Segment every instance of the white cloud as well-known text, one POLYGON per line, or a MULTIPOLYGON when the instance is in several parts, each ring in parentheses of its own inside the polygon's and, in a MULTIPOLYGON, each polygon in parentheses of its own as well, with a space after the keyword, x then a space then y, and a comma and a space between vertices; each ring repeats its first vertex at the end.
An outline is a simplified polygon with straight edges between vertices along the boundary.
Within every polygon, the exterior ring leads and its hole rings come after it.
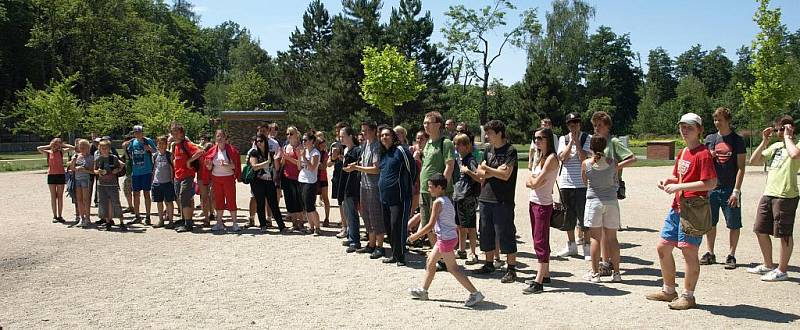
POLYGON ((208 11, 210 9, 206 6, 195 6, 194 5, 193 10, 196 13, 200 13, 208 11))

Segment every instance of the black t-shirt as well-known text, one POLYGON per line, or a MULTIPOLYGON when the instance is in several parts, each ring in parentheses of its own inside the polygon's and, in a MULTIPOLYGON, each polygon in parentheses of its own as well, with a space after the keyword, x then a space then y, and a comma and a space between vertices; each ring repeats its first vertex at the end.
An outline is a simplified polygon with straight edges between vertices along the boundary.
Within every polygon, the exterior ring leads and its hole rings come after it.
POLYGON ((267 168, 255 170, 256 178, 263 180, 274 180, 274 165, 272 161, 272 153, 268 152, 265 156, 259 149, 255 148, 256 149, 252 149, 248 152, 248 156, 247 163, 251 157, 255 157, 258 163, 261 163, 270 160, 270 164, 267 168))
POLYGON ((729 135, 722 136, 718 133, 708 135, 705 140, 705 144, 714 156, 714 162, 718 180, 718 186, 722 187, 731 188, 735 187, 736 176, 738 171, 738 154, 746 154, 746 147, 743 138, 735 132, 731 132, 729 135))
POLYGON ((494 146, 489 146, 486 151, 485 156, 485 161, 488 166, 492 168, 497 168, 504 164, 512 168, 512 173, 510 177, 507 181, 500 180, 499 178, 493 177, 486 179, 478 201, 495 203, 502 202, 514 204, 515 190, 518 169, 517 164, 517 151, 510 143, 506 143, 505 145, 499 148, 494 148, 494 146))
MULTIPOLYGON (((466 197, 477 197, 480 192, 480 184, 467 174, 464 172, 460 172, 459 180, 455 183, 454 188, 453 200, 458 201, 462 200, 466 197)), ((472 154, 470 153, 457 161, 457 166, 466 166, 471 171, 475 171, 478 166, 477 162, 472 154)))

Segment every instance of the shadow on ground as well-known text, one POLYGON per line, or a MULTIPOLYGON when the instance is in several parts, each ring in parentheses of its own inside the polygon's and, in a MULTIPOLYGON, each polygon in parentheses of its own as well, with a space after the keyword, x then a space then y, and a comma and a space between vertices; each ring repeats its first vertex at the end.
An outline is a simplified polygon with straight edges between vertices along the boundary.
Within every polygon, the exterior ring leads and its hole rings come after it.
POLYGON ((767 308, 740 304, 739 305, 729 306, 705 305, 698 305, 697 309, 705 310, 714 315, 724 316, 729 318, 753 320, 774 323, 789 323, 800 320, 800 316, 794 314, 782 312, 767 308))

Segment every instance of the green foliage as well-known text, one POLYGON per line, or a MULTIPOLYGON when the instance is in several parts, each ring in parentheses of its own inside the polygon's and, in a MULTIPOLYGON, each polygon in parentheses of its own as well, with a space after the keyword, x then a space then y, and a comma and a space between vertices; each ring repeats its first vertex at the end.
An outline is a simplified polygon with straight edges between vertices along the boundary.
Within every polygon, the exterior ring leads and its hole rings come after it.
POLYGON ((14 131, 26 131, 45 136, 61 136, 68 134, 75 133, 78 129, 81 118, 84 114, 84 105, 72 91, 79 77, 79 72, 66 77, 62 81, 51 80, 44 90, 37 90, 30 84, 18 94, 19 101, 15 109, 15 116, 20 119, 14 131))
POLYGON ((233 78, 232 82, 227 88, 225 106, 228 110, 252 110, 258 106, 264 99, 269 89, 269 84, 261 75, 254 70, 251 70, 244 74, 233 78))
POLYGON ((395 112, 395 107, 412 100, 426 87, 424 83, 419 83, 419 73, 416 66, 416 62, 412 59, 407 59, 404 55, 399 53, 396 47, 388 45, 381 51, 372 47, 367 47, 364 51, 364 56, 361 62, 364 67, 364 79, 361 85, 361 95, 366 102, 375 106, 388 116, 394 118, 395 112))
POLYGON ((132 126, 130 121, 131 117, 130 100, 118 95, 113 95, 108 97, 102 97, 89 104, 87 109, 87 113, 82 119, 82 126, 85 132, 89 133, 93 132, 102 135, 106 135, 115 132, 124 132, 132 126))
POLYGON ((186 102, 180 100, 177 92, 165 92, 160 90, 152 89, 146 94, 137 96, 131 103, 131 112, 136 120, 145 127, 146 133, 154 135, 168 134, 170 125, 174 120, 183 124, 186 130, 187 135, 194 136, 200 133, 207 124, 207 119, 198 113, 189 111, 186 106, 186 102))
POLYGON ((769 0, 760 0, 760 5, 753 18, 758 25, 760 30, 753 41, 752 47, 755 54, 750 69, 754 78, 753 84, 749 86, 739 85, 742 90, 745 105, 755 119, 763 123, 770 119, 787 110, 791 103, 797 101, 797 96, 800 91, 800 85, 791 83, 792 71, 796 72, 797 68, 792 66, 792 62, 787 59, 787 55, 783 48, 785 27, 780 22, 781 13, 779 9, 769 9, 769 0))

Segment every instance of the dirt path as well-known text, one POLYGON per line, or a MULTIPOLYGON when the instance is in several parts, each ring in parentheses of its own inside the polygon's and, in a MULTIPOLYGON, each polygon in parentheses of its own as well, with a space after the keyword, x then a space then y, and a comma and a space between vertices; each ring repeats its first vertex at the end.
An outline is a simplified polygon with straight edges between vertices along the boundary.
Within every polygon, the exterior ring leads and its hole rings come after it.
MULTIPOLYGON (((543 295, 522 295, 523 281, 532 277, 535 269, 527 207, 527 190, 521 182, 527 172, 520 174, 517 193, 516 221, 520 243, 520 283, 500 284, 501 271, 490 277, 470 277, 488 299, 474 310, 461 306, 467 294, 450 275, 439 273, 430 292, 432 302, 410 300, 406 293, 407 288, 418 285, 423 275, 421 257, 413 257, 409 267, 400 268, 358 255, 346 254, 333 229, 327 229, 325 237, 268 234, 246 231, 237 234, 215 235, 207 233, 178 234, 173 231, 138 227, 129 233, 82 230, 51 223, 44 172, 0 173, 0 319, 3 329, 32 328, 374 328, 417 328, 439 326, 476 329, 495 328, 610 328, 798 328, 800 307, 796 300, 800 289, 800 268, 790 268, 791 281, 768 284, 745 272, 744 266, 760 260, 756 239, 751 231, 756 204, 766 180, 758 168, 748 168, 744 186, 744 228, 738 254, 740 268, 729 272, 720 265, 703 266, 697 292, 698 309, 684 312, 669 311, 666 304, 646 301, 643 294, 660 288, 660 274, 654 246, 671 197, 656 189, 655 181, 669 173, 671 168, 655 168, 634 168, 625 171, 629 197, 621 203, 624 224, 629 229, 621 233, 624 284, 592 284, 581 280, 589 264, 580 259, 552 260, 553 283, 543 295)), ((723 259, 727 250, 727 230, 722 228, 717 243, 717 257, 723 259)), ((551 232, 552 250, 558 250, 566 243, 564 233, 551 232)), ((247 205, 248 186, 238 185, 239 206, 247 205)), ((794 265, 799 264, 800 248, 795 247, 794 265)), ((338 209, 333 208, 331 218, 338 222, 338 209)), ((682 259, 678 257, 678 269, 682 270, 682 259)), ((64 215, 73 214, 70 205, 64 215)))

